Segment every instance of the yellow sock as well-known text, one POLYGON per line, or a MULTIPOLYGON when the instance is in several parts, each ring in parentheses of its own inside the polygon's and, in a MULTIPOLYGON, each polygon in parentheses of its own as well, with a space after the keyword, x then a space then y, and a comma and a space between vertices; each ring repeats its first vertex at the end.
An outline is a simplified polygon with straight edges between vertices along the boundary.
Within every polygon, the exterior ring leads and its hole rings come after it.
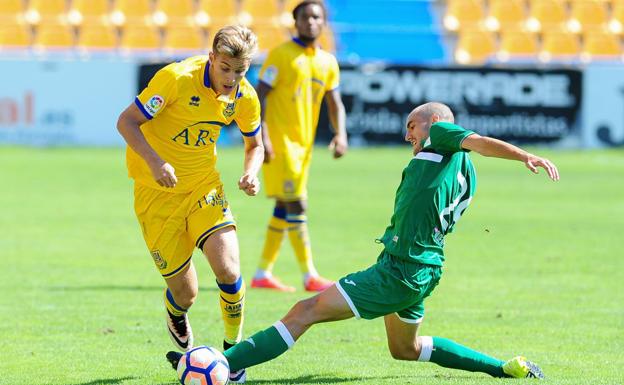
POLYGON ((295 253, 300 269, 303 274, 317 275, 317 273, 312 260, 312 253, 307 224, 307 219, 305 215, 288 215, 287 219, 290 226, 288 229, 288 233, 290 241, 295 253))
POLYGON ((288 226, 288 224, 285 219, 277 216, 274 214, 269 223, 266 235, 265 242, 259 266, 259 269, 270 272, 272 270, 278 255, 284 235, 288 226))
POLYGON ((165 305, 168 311, 172 314, 176 316, 180 316, 184 314, 189 310, 184 308, 183 308, 176 303, 171 292, 167 287, 164 292, 164 299, 165 305))
POLYGON ((242 332, 244 316, 244 310, 245 284, 241 276, 235 284, 218 284, 220 291, 220 305, 222 313, 222 318, 224 323, 225 335, 225 341, 233 345, 239 342, 242 338, 242 332))

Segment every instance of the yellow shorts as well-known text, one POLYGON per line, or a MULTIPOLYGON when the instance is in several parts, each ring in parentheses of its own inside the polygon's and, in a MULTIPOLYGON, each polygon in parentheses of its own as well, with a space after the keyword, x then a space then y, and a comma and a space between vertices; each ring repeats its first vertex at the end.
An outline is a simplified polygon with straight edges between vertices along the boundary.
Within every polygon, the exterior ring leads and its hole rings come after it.
POLYGON ((229 226, 235 226, 235 222, 224 194, 222 183, 218 179, 215 183, 202 186, 190 193, 172 193, 154 189, 135 183, 134 194, 135 199, 134 204, 135 212, 142 229, 145 241, 157 268, 165 279, 174 276, 190 263, 191 257, 195 247, 201 248, 209 235, 222 228, 229 226))
POLYGON ((312 149, 307 150, 293 151, 289 153, 276 153, 274 158, 270 162, 263 165, 264 187, 268 197, 275 198, 284 201, 290 201, 305 200, 307 197, 307 184, 309 172, 309 167, 312 155, 312 149))

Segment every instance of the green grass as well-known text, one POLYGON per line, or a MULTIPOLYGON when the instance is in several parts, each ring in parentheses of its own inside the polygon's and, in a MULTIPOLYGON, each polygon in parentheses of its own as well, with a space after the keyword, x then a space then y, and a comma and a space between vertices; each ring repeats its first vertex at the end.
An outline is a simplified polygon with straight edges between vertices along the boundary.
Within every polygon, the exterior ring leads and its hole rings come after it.
MULTIPOLYGON (((477 196, 447 242, 447 262, 441 283, 426 303, 427 315, 420 334, 445 336, 503 359, 521 353, 541 364, 551 384, 624 384, 624 259, 622 255, 624 220, 624 154, 620 151, 546 153, 560 168, 562 179, 558 184, 529 173, 522 164, 473 156, 479 178, 477 196)), ((0 384, 176 384, 175 373, 165 364, 164 353, 172 347, 165 332, 161 296, 163 284, 145 247, 133 213, 131 181, 126 178, 123 149, 28 149, 0 147, 0 260, 3 270, 0 280, 0 384)), ((374 242, 388 223, 401 172, 411 155, 406 148, 353 149, 344 160, 333 161, 323 148, 316 149, 311 173, 309 215, 313 246, 319 271, 333 279, 373 263, 380 249, 374 242)), ((393 361, 388 353, 382 321, 347 321, 313 327, 291 351, 276 360, 249 370, 249 384, 501 384, 485 375, 449 370, 430 364, 393 361)), ((249 280, 256 266, 273 203, 264 197, 248 198, 234 187, 242 166, 241 148, 220 150, 219 166, 238 222, 243 274, 249 280)), ((265 328, 279 318, 298 300, 305 297, 290 246, 285 244, 275 273, 300 290, 293 294, 247 291, 246 335, 265 328)), ((201 255, 195 254, 202 289, 191 315, 197 343, 220 345, 222 330, 213 275, 201 255)))

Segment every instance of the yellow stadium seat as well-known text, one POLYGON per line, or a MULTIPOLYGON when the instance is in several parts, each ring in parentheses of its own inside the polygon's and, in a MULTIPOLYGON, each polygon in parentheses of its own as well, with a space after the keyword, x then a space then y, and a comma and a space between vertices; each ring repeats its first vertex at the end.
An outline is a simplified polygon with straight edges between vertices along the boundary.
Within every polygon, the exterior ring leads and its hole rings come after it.
POLYGON ((69 22, 74 25, 79 25, 83 23, 91 23, 100 24, 106 21, 110 11, 109 6, 109 0, 73 0, 71 9, 68 15, 69 22))
POLYGON ((459 32, 458 40, 455 52, 455 60, 460 64, 473 64, 482 63, 491 57, 496 50, 496 41, 493 34, 489 31, 478 29, 464 29, 459 32))
POLYGON ((485 21, 485 24, 488 29, 493 31, 497 31, 501 29, 516 28, 523 22, 525 21, 526 13, 524 0, 491 0, 490 2, 488 16, 485 21))
POLYGON ((243 0, 242 7, 242 12, 248 14, 251 18, 251 24, 279 24, 279 22, 282 10, 282 3, 277 0, 243 0))
POLYGON ((240 8, 238 2, 234 0, 200 0, 199 5, 200 12, 202 11, 208 14, 212 18, 216 18, 221 19, 230 18, 235 19, 240 12, 240 8))
POLYGON ((542 42, 542 49, 540 55, 540 59, 543 61, 549 61, 553 59, 575 59, 578 55, 580 50, 580 46, 578 38, 576 35, 567 31, 559 29, 549 30, 544 32, 542 42))
POLYGON ((143 51, 155 51, 160 49, 160 37, 158 32, 156 29, 144 24, 129 24, 123 28, 120 46, 124 53, 136 51, 138 52, 143 51))
POLYGON ((203 32, 198 28, 190 26, 177 26, 167 28, 165 32, 164 49, 170 54, 185 52, 190 52, 190 51, 199 53, 206 50, 204 41, 203 32))
POLYGON ((178 25, 182 24, 190 26, 193 24, 194 9, 193 0, 159 0, 156 7, 156 11, 154 14, 154 20, 156 24, 161 26, 166 25, 171 25, 175 24, 178 25))
POLYGON ((25 20, 30 24, 36 25, 43 22, 50 24, 61 23, 65 21, 67 9, 67 4, 65 0, 31 0, 28 9, 25 14, 25 20))
POLYGON ((127 23, 130 24, 149 24, 151 21, 152 11, 152 5, 151 0, 116 0, 113 8, 113 12, 111 15, 111 20, 116 26, 121 26, 127 23))
POLYGON ((279 45, 285 42, 289 37, 288 31, 284 28, 280 26, 276 26, 268 24, 266 25, 258 25, 254 26, 253 31, 257 35, 258 39, 259 52, 264 54, 279 45))
POLYGON ((14 24, 15 22, 19 22, 23 16, 25 10, 24 8, 24 4, 22 0, 0 0, 0 23, 14 24))
POLYGON ((576 33, 598 27, 606 24, 608 20, 607 14, 607 10, 603 2, 596 0, 588 0, 584 1, 574 2, 571 5, 571 17, 567 24, 569 30, 576 33))
POLYGON ((537 32, 543 29, 551 29, 560 26, 568 20, 566 6, 563 0, 531 0, 529 10, 529 18, 527 19, 526 26, 529 31, 537 32))
POLYGON ((500 47, 496 57, 501 61, 507 61, 510 59, 536 58, 538 53, 538 46, 536 38, 532 33, 521 30, 508 30, 501 33, 500 47))
POLYGON ((615 34, 620 34, 624 33, 624 1, 620 1, 612 5, 611 18, 608 24, 608 27, 611 32, 615 34))
POLYGON ((618 59, 622 53, 622 48, 617 36, 604 31, 594 30, 584 34, 584 41, 582 53, 582 57, 584 60, 609 59, 618 59))
POLYGON ((84 51, 111 51, 116 49, 117 45, 117 35, 114 29, 110 26, 106 24, 86 24, 81 27, 77 44, 78 48, 84 51))
POLYGON ((33 44, 33 48, 37 50, 60 50, 73 48, 74 44, 74 36, 73 29, 68 25, 60 23, 50 23, 38 25, 33 44))
POLYGON ((17 23, 4 23, 0 25, 0 51, 3 51, 13 49, 22 49, 29 48, 31 44, 31 36, 30 27, 26 25, 17 23))
POLYGON ((447 6, 446 12, 443 21, 445 28, 451 31, 456 31, 463 27, 470 26, 480 23, 484 17, 484 6, 480 0, 449 0, 447 6))

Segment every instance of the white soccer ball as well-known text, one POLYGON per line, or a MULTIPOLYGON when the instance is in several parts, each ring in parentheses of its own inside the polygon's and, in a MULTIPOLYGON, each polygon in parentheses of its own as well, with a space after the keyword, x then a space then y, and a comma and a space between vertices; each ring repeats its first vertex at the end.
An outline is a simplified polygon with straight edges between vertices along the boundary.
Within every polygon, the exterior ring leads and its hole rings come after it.
POLYGON ((181 357, 177 367, 178 377, 182 385, 226 385, 229 381, 229 364, 223 354, 214 348, 205 346, 198 346, 187 352, 181 357))

